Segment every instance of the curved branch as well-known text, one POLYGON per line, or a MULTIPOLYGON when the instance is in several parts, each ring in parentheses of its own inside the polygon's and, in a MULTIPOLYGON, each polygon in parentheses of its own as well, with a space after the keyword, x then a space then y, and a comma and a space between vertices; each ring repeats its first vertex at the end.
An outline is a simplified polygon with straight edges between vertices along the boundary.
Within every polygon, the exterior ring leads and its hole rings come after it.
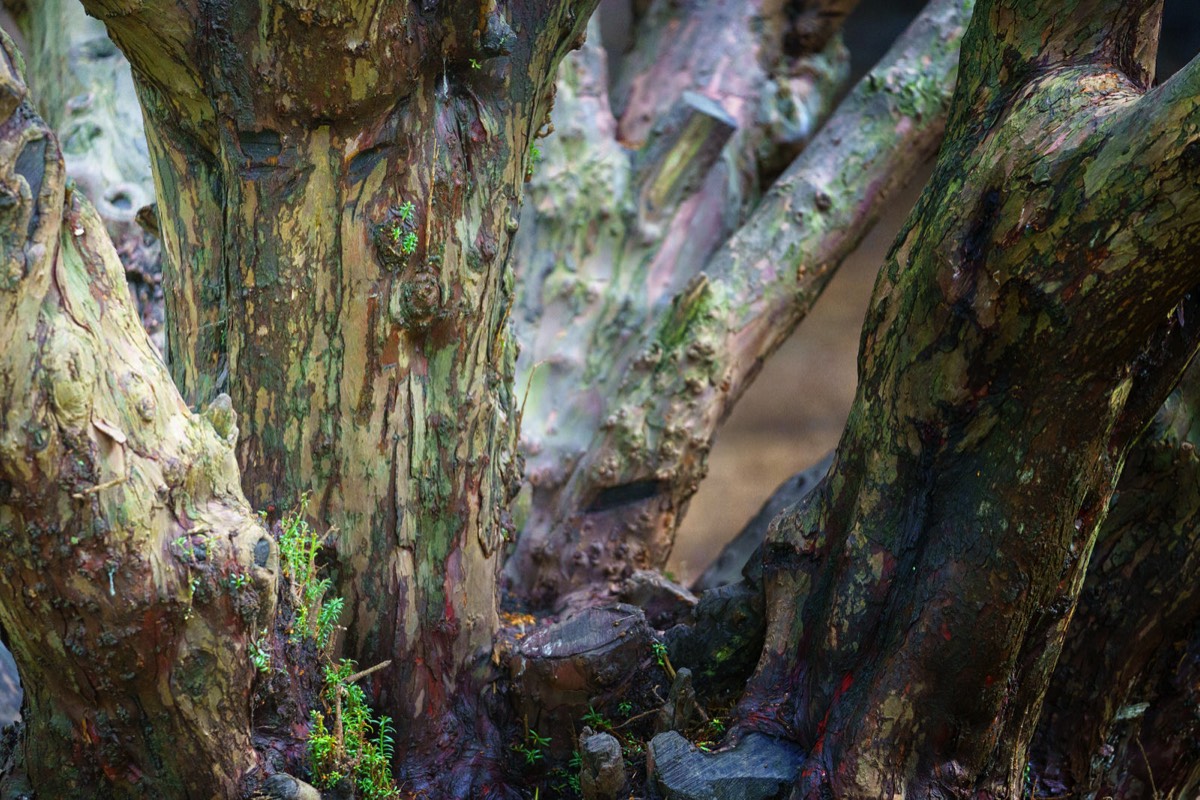
MULTIPOLYGON (((970 2, 943 0, 932 4, 885 58, 858 86, 767 194, 743 227, 706 260, 692 248, 657 256, 649 278, 653 287, 665 273, 677 281, 608 366, 589 366, 590 373, 616 377, 597 399, 579 412, 548 417, 559 430, 570 430, 579 448, 559 491, 548 491, 560 478, 535 473, 534 514, 509 569, 545 598, 576 587, 603 585, 613 571, 665 561, 679 514, 705 472, 705 459, 718 426, 756 374, 761 361, 785 339, 816 299, 836 269, 878 217, 887 201, 932 152, 940 138, 955 76, 958 41, 970 12, 970 2), (594 415, 591 429, 580 423, 585 414, 594 415), (596 431, 590 442, 579 438, 580 431, 596 431), (596 551, 616 553, 616 557, 593 557, 596 551)), ((540 389, 559 378, 553 374, 537 382, 540 389)), ((635 327, 624 313, 613 324, 635 327)), ((533 454, 530 466, 541 464, 548 456, 533 454)), ((560 410, 563 393, 548 392, 560 410)))
POLYGON ((41 797, 73 797, 97 793, 136 796, 236 796, 244 773, 257 762, 250 741, 249 696, 254 670, 246 654, 247 643, 273 617, 277 568, 276 549, 242 495, 232 448, 237 435, 232 410, 221 404, 202 417, 191 413, 178 395, 131 307, 122 268, 96 212, 79 193, 67 190, 64 166, 53 135, 27 102, 10 41, 5 37, 0 79, 0 193, 7 199, 0 223, 0 338, 0 446, 0 617, 28 693, 22 754, 29 782, 41 797))

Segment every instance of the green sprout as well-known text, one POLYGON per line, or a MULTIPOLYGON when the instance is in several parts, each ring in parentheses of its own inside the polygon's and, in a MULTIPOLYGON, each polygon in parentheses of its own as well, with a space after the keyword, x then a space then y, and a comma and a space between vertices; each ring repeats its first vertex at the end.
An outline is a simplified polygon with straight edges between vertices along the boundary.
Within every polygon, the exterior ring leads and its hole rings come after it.
POLYGON ((582 722, 587 726, 597 730, 608 729, 612 727, 610 721, 602 714, 589 705, 589 711, 582 717, 582 722))
POLYGON ((477 59, 473 58, 469 58, 469 63, 471 68, 476 70, 481 69, 482 65, 477 59))
POLYGON ((365 691, 354 682, 362 673, 354 673, 355 663, 343 659, 337 666, 326 666, 323 698, 326 705, 325 712, 313 710, 308 746, 309 757, 317 785, 329 789, 345 778, 350 778, 364 800, 388 800, 399 796, 392 777, 390 764, 394 755, 394 729, 388 716, 375 717, 366 702, 365 691), (332 727, 326 726, 327 714, 332 715, 332 727))
POLYGON ((248 645, 248 654, 251 662, 258 671, 265 674, 269 672, 271 667, 271 656, 269 650, 265 648, 261 642, 267 639, 269 632, 267 629, 263 629, 257 638, 251 640, 248 645))
POLYGON ((415 210, 414 204, 410 201, 405 201, 396 212, 399 219, 406 223, 410 223, 413 221, 415 210))
POLYGON ((652 645, 652 651, 658 664, 667 674, 670 679, 674 681, 675 675, 675 671, 670 661, 666 646, 661 642, 654 642, 652 645))
POLYGON ((543 748, 548 747, 552 741, 550 737, 540 735, 532 729, 527 729, 524 743, 513 744, 512 749, 523 756, 527 766, 533 766, 544 758, 543 748))
POLYGON ((306 495, 295 511, 285 515, 281 521, 281 533, 279 543, 281 565, 291 591, 294 617, 290 636, 294 643, 306 638, 312 639, 322 651, 329 645, 344 604, 343 598, 325 598, 332 585, 330 578, 319 578, 316 560, 322 539, 310 527, 304 518, 308 501, 306 495))
POLYGON ((418 238, 416 234, 411 231, 405 234, 401 242, 401 251, 406 254, 412 254, 416 249, 418 242, 418 238))

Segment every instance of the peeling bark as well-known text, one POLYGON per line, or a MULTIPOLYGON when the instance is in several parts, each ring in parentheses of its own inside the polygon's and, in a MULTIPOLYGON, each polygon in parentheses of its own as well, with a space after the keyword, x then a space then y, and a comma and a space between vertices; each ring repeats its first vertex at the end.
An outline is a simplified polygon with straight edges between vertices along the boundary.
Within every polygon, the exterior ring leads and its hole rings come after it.
POLYGON ((24 769, 6 774, 6 792, 32 788, 41 797, 236 797, 242 775, 257 762, 250 743, 249 695, 253 669, 245 653, 248 639, 273 616, 277 562, 274 546, 241 493, 234 453, 237 428, 226 397, 201 416, 188 411, 140 325, 125 287, 123 270, 99 216, 81 194, 67 189, 65 168, 54 135, 31 109, 11 41, 6 38, 0 70, 0 192, 6 200, 0 230, 0 339, 0 430, 0 617, 25 685, 24 734, 18 755, 24 769))

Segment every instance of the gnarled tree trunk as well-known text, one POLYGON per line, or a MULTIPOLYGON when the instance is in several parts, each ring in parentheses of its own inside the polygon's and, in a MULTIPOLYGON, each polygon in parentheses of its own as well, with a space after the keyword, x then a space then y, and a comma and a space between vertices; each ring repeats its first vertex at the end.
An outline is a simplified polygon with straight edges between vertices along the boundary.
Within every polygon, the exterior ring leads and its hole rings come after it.
POLYGON ((227 398, 219 398, 202 417, 188 411, 142 328, 125 289, 123 270, 99 216, 79 193, 67 189, 64 165, 56 141, 29 104, 11 41, 5 37, 0 77, 0 187, 4 199, 0 278, 0 458, 0 618, 27 688, 20 762, 6 772, 6 793, 32 787, 40 797, 237 796, 243 774, 258 762, 250 742, 249 689, 254 670, 246 656, 247 642, 273 615, 277 566, 275 548, 242 494, 233 453, 238 430, 227 398))
POLYGON ((506 574, 514 591, 540 604, 572 605, 572 594, 603 594, 633 570, 665 565, 679 520, 706 471, 707 455, 717 430, 768 355, 787 338, 894 194, 933 151, 942 131, 969 1, 934 2, 875 69, 829 114, 844 68, 840 42, 834 35, 849 3, 656 3, 639 26, 639 41, 617 76, 610 108, 603 53, 586 52, 574 57, 562 78, 559 133, 546 143, 547 163, 534 178, 526 224, 516 246, 522 273, 519 328, 530 345, 522 359, 518 387, 529 387, 521 435, 532 489, 530 508, 506 574), (790 163, 767 192, 760 188, 790 163))
POLYGON ((1101 522, 1127 452, 1195 350, 1196 336, 1175 309, 1200 277, 1190 251, 1200 230, 1191 172, 1198 120, 1195 109, 1197 60, 1162 87, 1149 91, 1161 3, 1076 0, 1051 13, 1026 0, 986 0, 978 5, 966 38, 948 132, 933 177, 882 268, 865 325, 855 403, 831 473, 805 504, 784 518, 768 542, 764 564, 770 621, 763 658, 742 707, 746 725, 786 731, 805 746, 809 757, 794 795, 1015 797, 1022 791, 1026 755, 1101 522))
POLYGON ((252 4, 130 3, 102 0, 85 3, 129 58, 146 118, 166 259, 169 361, 181 393, 194 404, 227 390, 242 420, 237 454, 247 495, 259 507, 292 505, 303 492, 314 491, 313 515, 335 531, 337 586, 347 601, 345 654, 367 665, 392 662, 370 679, 376 703, 396 720, 411 786, 421 786, 453 758, 455 793, 471 785, 477 740, 495 736, 485 723, 474 729, 473 698, 481 691, 497 624, 495 586, 508 497, 519 475, 512 446, 515 416, 510 394, 515 349, 507 325, 513 293, 508 257, 534 137, 548 117, 557 62, 578 42, 595 2, 446 4, 293 2, 252 4))

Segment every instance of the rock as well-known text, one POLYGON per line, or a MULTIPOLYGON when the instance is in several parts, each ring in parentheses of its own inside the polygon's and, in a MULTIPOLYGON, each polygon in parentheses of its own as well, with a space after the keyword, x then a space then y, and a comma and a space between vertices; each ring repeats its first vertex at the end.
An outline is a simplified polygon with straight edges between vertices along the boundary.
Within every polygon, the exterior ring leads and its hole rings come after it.
POLYGON ((765 636, 765 609, 762 589, 741 582, 705 592, 693 613, 691 625, 679 625, 666 632, 664 639, 671 662, 676 668, 687 667, 692 670, 695 690, 706 703, 722 703, 741 693, 747 679, 757 664, 765 636))
POLYGON ((626 775, 620 742, 609 733, 597 733, 585 726, 580 736, 580 754, 582 762, 580 777, 581 792, 585 800, 616 800, 624 791, 626 784, 626 775))
POLYGON ((259 797, 275 800, 322 800, 322 795, 318 790, 306 783, 284 773, 278 773, 267 779, 261 788, 259 797))
POLYGON ((678 731, 685 731, 701 720, 701 711, 692 684, 692 671, 687 668, 679 668, 677 672, 666 702, 660 710, 657 728, 659 732, 671 730, 678 731))
POLYGON ((685 588, 673 582, 657 571, 645 570, 635 570, 621 585, 619 591, 621 600, 641 608, 652 626, 663 629, 681 620, 697 603, 697 597, 685 588))
POLYGON ((759 733, 749 733, 733 749, 704 755, 676 731, 656 735, 649 744, 647 755, 647 774, 666 800, 769 800, 786 797, 793 785, 802 762, 803 752, 794 744, 759 733))

